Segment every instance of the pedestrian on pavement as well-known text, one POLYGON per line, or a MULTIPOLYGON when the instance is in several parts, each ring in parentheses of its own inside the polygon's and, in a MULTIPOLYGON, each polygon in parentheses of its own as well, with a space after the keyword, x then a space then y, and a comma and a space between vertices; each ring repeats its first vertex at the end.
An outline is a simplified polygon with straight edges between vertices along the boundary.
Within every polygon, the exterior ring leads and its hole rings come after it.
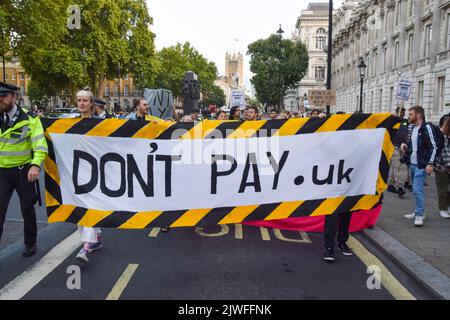
POLYGON ((23 252, 23 257, 32 257, 36 252, 37 231, 36 212, 34 206, 39 199, 39 183, 40 167, 48 153, 48 149, 42 125, 38 117, 24 109, 17 106, 18 87, 0 82, 0 240, 2 235, 6 214, 12 194, 15 190, 19 197, 22 215, 24 220, 24 236, 25 248, 23 252))
POLYGON ((405 181, 402 168, 403 165, 401 161, 402 155, 400 149, 401 143, 407 143, 407 138, 408 120, 404 119, 406 110, 403 108, 398 107, 396 111, 396 115, 401 121, 400 128, 394 142, 393 140, 394 148, 394 152, 391 161, 391 167, 390 169, 388 191, 396 194, 401 198, 405 195, 406 191, 402 188, 405 181))
POLYGON ((403 143, 401 146, 402 151, 406 153, 406 161, 410 168, 413 190, 415 201, 415 213, 405 215, 405 219, 414 219, 414 226, 419 227, 424 226, 425 214, 425 199, 424 186, 426 175, 433 174, 438 148, 431 124, 425 122, 425 115, 424 110, 420 105, 409 109, 409 124, 408 144, 403 143))
POLYGON ((441 119, 440 125, 441 129, 444 136, 445 146, 442 151, 442 154, 438 158, 436 162, 435 174, 438 197, 438 203, 440 212, 440 216, 445 219, 450 219, 450 194, 449 190, 450 184, 450 145, 449 141, 450 137, 450 116, 446 116, 441 119))
MULTIPOLYGON (((81 235, 81 239, 83 246, 75 258, 82 263, 89 263, 88 253, 89 254, 102 248, 101 229, 99 228, 95 228, 79 226, 78 229, 81 235)), ((92 92, 88 89, 84 89, 77 93, 77 107, 82 119, 96 118, 100 118, 94 114, 94 96, 92 92)))
POLYGON ((106 101, 102 100, 103 99, 96 98, 95 101, 95 106, 94 111, 95 115, 99 117, 101 119, 110 119, 114 116, 107 111, 106 110, 106 105, 107 105, 106 101))

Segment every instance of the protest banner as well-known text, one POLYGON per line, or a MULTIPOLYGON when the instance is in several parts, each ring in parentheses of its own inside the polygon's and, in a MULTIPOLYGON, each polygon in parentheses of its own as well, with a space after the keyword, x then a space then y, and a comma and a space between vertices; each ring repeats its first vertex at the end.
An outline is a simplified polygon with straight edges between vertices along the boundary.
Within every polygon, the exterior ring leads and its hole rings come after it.
POLYGON ((229 105, 231 109, 231 107, 239 106, 241 110, 242 109, 245 109, 246 106, 245 101, 245 94, 243 91, 239 90, 232 90, 230 96, 230 101, 229 105))
POLYGON ((46 200, 49 222, 69 222, 88 227, 107 227, 125 229, 140 229, 154 227, 178 227, 203 226, 332 214, 338 212, 369 210, 376 206, 387 186, 390 160, 393 152, 392 140, 398 128, 398 120, 389 114, 338 115, 323 119, 308 119, 270 120, 250 122, 208 121, 197 123, 155 123, 139 121, 84 119, 43 119, 49 146, 49 156, 45 162, 46 200))
POLYGON ((336 104, 336 90, 309 90, 308 93, 308 101, 310 105, 317 107, 324 107, 328 105, 333 106, 337 105, 336 104))
POLYGON ((173 95, 171 91, 163 89, 144 89, 144 96, 145 100, 149 103, 149 109, 150 115, 154 116, 158 118, 163 119, 171 118, 173 113, 173 95))

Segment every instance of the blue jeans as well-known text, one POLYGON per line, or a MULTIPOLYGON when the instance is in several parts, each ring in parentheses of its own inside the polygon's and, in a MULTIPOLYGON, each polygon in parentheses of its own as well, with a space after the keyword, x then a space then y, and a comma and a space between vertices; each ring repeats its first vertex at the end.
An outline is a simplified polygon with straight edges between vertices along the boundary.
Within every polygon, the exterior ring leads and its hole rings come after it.
POLYGON ((424 217, 425 212, 424 211, 425 203, 424 182, 425 184, 426 174, 425 169, 420 169, 415 165, 410 165, 410 170, 413 189, 413 193, 415 198, 415 211, 416 217, 424 217))

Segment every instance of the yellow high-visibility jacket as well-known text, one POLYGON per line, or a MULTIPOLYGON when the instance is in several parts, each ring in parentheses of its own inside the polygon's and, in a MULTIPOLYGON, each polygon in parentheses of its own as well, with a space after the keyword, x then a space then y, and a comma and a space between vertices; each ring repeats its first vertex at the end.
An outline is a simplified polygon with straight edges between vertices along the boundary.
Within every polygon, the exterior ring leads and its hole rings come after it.
POLYGON ((18 108, 19 112, 17 119, 12 127, 3 132, 0 130, 0 168, 13 168, 28 164, 40 166, 48 154, 48 148, 44 133, 43 127, 39 118, 39 117, 33 115, 24 109, 18 108))

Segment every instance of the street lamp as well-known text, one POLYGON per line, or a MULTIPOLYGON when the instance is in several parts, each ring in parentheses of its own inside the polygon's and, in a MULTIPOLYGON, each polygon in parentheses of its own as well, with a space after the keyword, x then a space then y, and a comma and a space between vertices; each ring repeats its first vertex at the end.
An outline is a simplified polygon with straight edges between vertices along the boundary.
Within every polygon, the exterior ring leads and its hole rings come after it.
MULTIPOLYGON (((333 0, 329 0, 329 17, 328 36, 327 57, 327 90, 331 90, 332 72, 332 49, 333 21, 333 0)), ((331 114, 330 113, 330 107, 328 104, 326 107, 327 115, 331 114)))
POLYGON ((121 66, 119 61, 118 66, 118 106, 120 111, 121 109, 121 87, 120 89, 121 83, 121 66))
POLYGON ((364 61, 363 57, 360 57, 360 62, 358 66, 359 71, 360 75, 360 81, 361 85, 360 90, 360 113, 363 113, 363 88, 366 71, 367 66, 366 65, 364 61))
POLYGON ((3 27, 2 25, 1 29, 1 33, 2 41, 1 46, 2 44, 2 53, 3 71, 3 82, 6 83, 6 70, 5 53, 5 39, 3 27))
POLYGON ((279 73, 278 77, 279 87, 279 108, 278 112, 282 111, 281 110, 282 104, 282 95, 281 76, 281 68, 282 50, 282 39, 284 31, 282 29, 281 23, 279 26, 279 31, 278 29, 277 34, 279 34, 279 73))

